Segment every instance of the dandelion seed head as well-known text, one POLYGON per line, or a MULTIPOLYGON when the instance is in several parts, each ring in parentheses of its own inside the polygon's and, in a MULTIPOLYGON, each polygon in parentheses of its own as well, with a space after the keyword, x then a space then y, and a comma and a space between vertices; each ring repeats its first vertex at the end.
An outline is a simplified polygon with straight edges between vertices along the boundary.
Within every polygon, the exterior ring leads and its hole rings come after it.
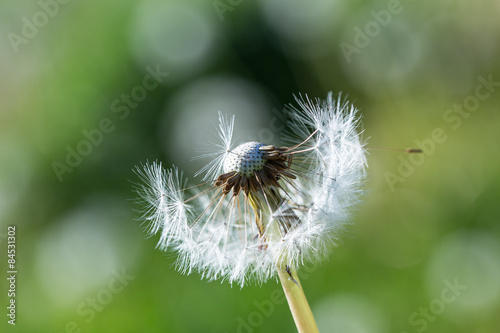
POLYGON ((225 280, 242 286, 250 281, 261 283, 276 276, 276 265, 294 265, 298 270, 305 261, 317 262, 326 257, 350 221, 350 214, 363 194, 366 160, 356 108, 341 97, 336 98, 330 93, 324 101, 299 95, 296 99, 297 105, 289 108, 290 115, 289 134, 284 138, 288 146, 278 147, 255 141, 234 145, 233 139, 234 119, 219 113, 218 142, 209 143, 212 150, 201 156, 212 160, 198 173, 205 173, 203 184, 187 187, 180 172, 175 168, 164 170, 159 163, 148 164, 137 169, 142 182, 137 188, 145 206, 143 219, 149 223, 148 234, 161 234, 158 244, 159 249, 178 252, 177 268, 186 275, 197 271, 204 278, 225 280))

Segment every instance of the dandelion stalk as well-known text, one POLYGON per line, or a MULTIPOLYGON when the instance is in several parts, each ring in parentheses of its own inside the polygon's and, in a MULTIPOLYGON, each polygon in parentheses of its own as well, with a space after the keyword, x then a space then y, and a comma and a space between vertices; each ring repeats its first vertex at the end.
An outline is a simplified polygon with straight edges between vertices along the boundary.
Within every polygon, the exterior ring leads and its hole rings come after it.
MULTIPOLYGON (((317 326, 300 281, 298 275, 294 266, 286 264, 277 258, 277 263, 276 267, 278 274, 281 283, 296 326, 299 333, 313 333, 318 332, 317 326)), ((249 193, 248 198, 251 205, 255 213, 257 225, 262 225, 261 217, 263 211, 262 207, 267 207, 253 193, 249 193)), ((284 200, 275 192, 271 192, 267 199, 268 205, 268 209, 271 209, 271 213, 275 213, 280 207, 276 204, 281 204, 284 200)), ((279 232, 275 224, 275 227, 270 234, 274 239, 279 232)), ((297 216, 293 215, 293 219, 297 219, 297 216)))
POLYGON ((314 318, 303 290, 301 283, 294 267, 278 265, 278 274, 290 308, 293 317, 298 331, 300 333, 312 333, 319 332, 314 318))

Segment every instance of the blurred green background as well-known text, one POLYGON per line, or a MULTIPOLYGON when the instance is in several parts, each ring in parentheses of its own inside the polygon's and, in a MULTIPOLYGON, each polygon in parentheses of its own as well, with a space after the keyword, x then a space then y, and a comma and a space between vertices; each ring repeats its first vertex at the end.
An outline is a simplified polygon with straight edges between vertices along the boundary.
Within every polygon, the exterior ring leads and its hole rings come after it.
POLYGON ((198 148, 214 131, 218 110, 236 115, 236 135, 240 141, 252 139, 279 144, 286 120, 282 110, 299 92, 324 99, 328 91, 343 92, 362 112, 364 133, 372 147, 404 148, 424 145, 425 154, 411 157, 398 152, 370 150, 366 200, 353 217, 354 225, 327 262, 303 270, 302 281, 321 332, 497 332, 500 325, 500 160, 498 145, 500 137, 500 1, 321 1, 272 0, 250 1, 91 1, 0 1, 0 239, 2 276, 7 275, 7 225, 17 226, 17 254, 16 327, 7 324, 8 285, 5 276, 0 282, 1 327, 18 332, 295 332, 287 304, 276 301, 277 281, 242 288, 201 280, 198 275, 183 276, 174 269, 175 254, 155 250, 157 238, 146 239, 136 215, 132 187, 134 166, 154 159, 179 166, 190 179, 204 161, 191 161, 198 148))

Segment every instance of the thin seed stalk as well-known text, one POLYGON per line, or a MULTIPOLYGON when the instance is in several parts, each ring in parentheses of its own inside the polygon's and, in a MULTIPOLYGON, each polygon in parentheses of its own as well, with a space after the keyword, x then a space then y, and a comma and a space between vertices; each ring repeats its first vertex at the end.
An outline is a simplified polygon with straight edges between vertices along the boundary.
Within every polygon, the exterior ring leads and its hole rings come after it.
MULTIPOLYGON (((288 265, 283 262, 277 262, 277 269, 280 281, 287 299, 288 304, 298 331, 300 333, 315 333, 319 332, 314 318, 308 302, 303 290, 295 268, 293 265, 288 265)), ((254 210, 256 218, 256 223, 260 231, 261 230, 269 226, 264 226, 263 222, 261 219, 263 208, 261 200, 251 192, 248 197, 250 204, 254 210)), ((276 195, 271 200, 267 200, 273 211, 277 209, 281 200, 280 196, 275 192, 271 193, 267 195, 276 195)), ((278 230, 274 230, 268 235, 279 235, 278 230)), ((276 224, 274 227, 277 228, 276 224)))

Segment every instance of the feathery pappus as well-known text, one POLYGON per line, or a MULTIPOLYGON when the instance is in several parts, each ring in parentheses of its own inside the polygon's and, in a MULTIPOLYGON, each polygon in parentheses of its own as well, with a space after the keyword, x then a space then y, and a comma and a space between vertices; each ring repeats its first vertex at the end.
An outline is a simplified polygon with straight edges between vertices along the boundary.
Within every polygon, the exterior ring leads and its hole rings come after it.
POLYGON ((160 234, 158 246, 161 250, 170 250, 178 252, 177 267, 183 273, 199 272, 204 278, 225 280, 242 286, 249 281, 263 282, 276 275, 277 267, 293 266, 299 270, 304 261, 317 262, 326 256, 349 220, 349 214, 362 195, 366 164, 364 144, 361 139, 360 122, 356 108, 342 97, 334 98, 331 92, 324 101, 300 96, 296 98, 297 106, 289 106, 289 133, 283 138, 287 145, 280 147, 258 141, 246 142, 236 145, 233 141, 235 116, 229 117, 219 112, 218 143, 213 144, 214 150, 200 157, 212 159, 196 175, 203 175, 202 184, 189 187, 182 173, 175 167, 166 170, 157 162, 137 167, 136 172, 141 180, 136 189, 145 207, 142 218, 148 224, 147 231, 150 235, 160 234))

